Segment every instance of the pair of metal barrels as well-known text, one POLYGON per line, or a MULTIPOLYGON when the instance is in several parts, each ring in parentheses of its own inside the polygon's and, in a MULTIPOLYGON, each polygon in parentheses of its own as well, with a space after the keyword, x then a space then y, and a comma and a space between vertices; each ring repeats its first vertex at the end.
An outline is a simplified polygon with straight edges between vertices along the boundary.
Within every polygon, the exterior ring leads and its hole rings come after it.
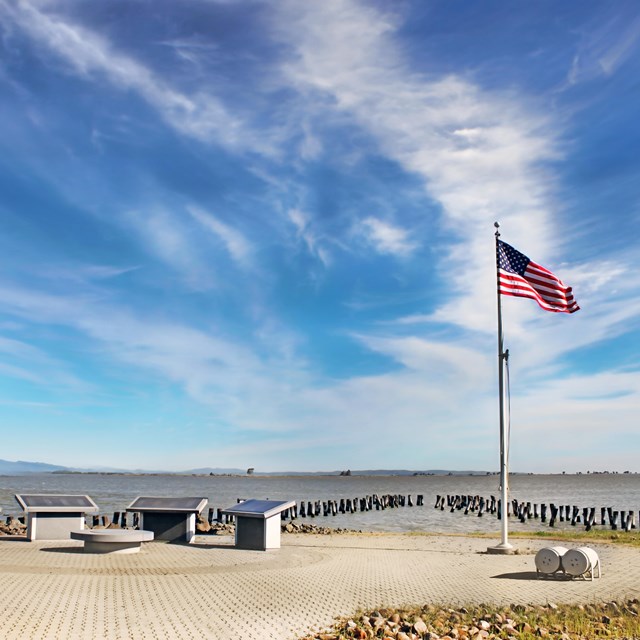
POLYGON ((586 547, 582 547, 570 550, 564 547, 559 546, 555 547, 548 547, 540 549, 535 557, 536 572, 546 574, 553 574, 560 571, 573 577, 581 576, 591 572, 592 580, 597 567, 599 578, 600 576, 600 564, 598 555, 593 549, 586 547))

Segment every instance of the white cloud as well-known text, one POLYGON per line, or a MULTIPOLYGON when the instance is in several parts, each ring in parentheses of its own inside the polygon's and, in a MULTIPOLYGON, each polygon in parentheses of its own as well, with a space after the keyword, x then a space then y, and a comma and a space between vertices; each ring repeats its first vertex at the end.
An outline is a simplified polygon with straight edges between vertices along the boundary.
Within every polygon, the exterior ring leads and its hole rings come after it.
POLYGON ((302 128, 303 136, 300 145, 300 156, 306 161, 314 160, 319 157, 323 150, 323 146, 321 138, 313 133, 312 129, 306 122, 302 122, 302 128))
POLYGON ((582 34, 581 40, 567 76, 567 83, 571 85, 591 80, 600 76, 609 76, 615 73, 634 53, 640 40, 640 19, 636 15, 634 19, 626 21, 622 14, 592 26, 582 34))
MULTIPOLYGON (((497 357, 487 351, 484 337, 469 338, 460 343, 413 337, 354 335, 366 348, 389 359, 394 365, 388 373, 325 381, 296 354, 296 344, 285 338, 285 349, 268 349, 269 343, 283 344, 278 327, 271 327, 261 344, 266 349, 261 357, 255 345, 156 318, 115 305, 97 302, 95 296, 69 297, 5 286, 0 289, 0 298, 5 312, 36 324, 65 327, 87 337, 103 364, 118 363, 132 372, 144 371, 147 382, 168 380, 183 388, 189 397, 208 409, 218 435, 228 426, 234 434, 260 430, 276 443, 286 434, 295 458, 290 464, 297 468, 317 469, 318 459, 331 460, 331 466, 367 468, 366 460, 386 461, 390 467, 426 468, 438 466, 438 460, 446 459, 449 467, 491 469, 497 465, 496 444, 492 438, 497 432, 497 357)), ((569 460, 562 451, 578 438, 603 439, 603 425, 615 425, 616 434, 632 430, 640 392, 637 374, 623 371, 561 378, 546 376, 529 353, 525 358, 519 350, 525 339, 513 350, 513 470, 542 470, 568 466, 569 460), (558 451, 544 445, 552 438, 558 451)), ((241 467, 246 456, 265 467, 276 464, 288 467, 286 455, 273 456, 258 437, 254 444, 230 444, 225 447, 241 467)), ((15 340, 0 342, 0 350, 21 358, 12 374, 30 373, 34 362, 41 364, 40 352, 15 340)), ((543 346, 537 343, 529 346, 532 353, 543 346)), ((555 350, 556 342, 543 348, 555 350)))
POLYGON ((161 209, 151 209, 144 212, 137 211, 128 213, 123 218, 123 223, 126 228, 134 230, 138 237, 141 245, 147 252, 155 256, 173 268, 184 280, 187 286, 196 290, 205 290, 213 287, 218 283, 212 268, 206 261, 201 259, 198 248, 197 238, 185 224, 181 217, 161 209))
MULTIPOLYGON (((439 319, 462 323, 476 315, 489 317, 493 311, 493 221, 499 218, 514 244, 526 237, 526 248, 541 259, 558 248, 557 222, 552 220, 551 177, 542 170, 543 162, 557 157, 555 134, 546 117, 527 109, 515 95, 491 93, 465 79, 453 75, 437 78, 420 77, 411 70, 394 39, 395 16, 383 14, 359 1, 329 0, 320 4, 283 2, 276 30, 294 49, 294 55, 282 68, 287 80, 303 94, 312 91, 332 97, 337 118, 346 115, 377 142, 382 153, 400 164, 406 171, 422 176, 429 195, 441 205, 443 227, 451 230, 452 250, 442 266, 448 275, 450 293, 457 296, 450 307, 439 310, 439 319), (473 313, 458 313, 459 307, 473 309, 473 313)), ((373 218, 367 223, 370 239, 376 241, 379 249, 409 253, 413 246, 410 240, 373 218)))
POLYGON ((303 210, 294 207, 287 210, 287 219, 295 226, 297 237, 303 241, 309 253, 318 258, 325 267, 329 266, 331 262, 331 254, 324 244, 321 237, 313 230, 313 221, 311 216, 303 210))
MULTIPOLYGON (((451 237, 444 260, 435 267, 446 276, 452 298, 427 315, 415 314, 398 322, 401 331, 425 321, 438 321, 466 329, 463 338, 441 342, 416 328, 414 336, 356 335, 362 346, 388 364, 388 373, 337 380, 325 378, 295 353, 298 345, 277 326, 258 329, 260 348, 234 337, 148 316, 142 311, 99 302, 100 297, 57 296, 45 291, 5 287, 0 290, 4 311, 34 323, 51 323, 78 332, 104 359, 185 389, 190 398, 209 408, 216 424, 275 433, 288 432, 303 455, 291 464, 313 467, 316 444, 331 452, 336 465, 365 467, 373 459, 416 468, 436 466, 446 453, 447 464, 461 468, 486 468, 496 465, 494 443, 485 437, 496 427, 495 282, 492 222, 500 218, 509 241, 547 267, 567 237, 554 217, 553 180, 541 167, 557 154, 554 127, 547 118, 525 107, 526 98, 486 91, 471 80, 453 75, 429 79, 413 72, 395 41, 396 18, 357 1, 337 0, 311 4, 282 0, 273 8, 278 31, 293 56, 281 66, 286 88, 298 90, 304 138, 300 149, 303 159, 314 159, 323 151, 322 136, 312 128, 320 115, 324 125, 333 115, 374 139, 381 154, 422 179, 430 196, 440 205, 439 219, 451 237)), ((565 265, 557 274, 574 286, 582 311, 569 318, 543 314, 532 301, 504 301, 520 423, 527 416, 521 433, 531 457, 520 457, 522 470, 554 460, 552 450, 544 461, 534 453, 547 449, 536 436, 561 433, 562 424, 570 424, 569 436, 553 435, 566 446, 584 423, 594 439, 610 413, 621 425, 632 424, 638 409, 637 375, 620 372, 579 376, 563 381, 559 359, 570 351, 623 331, 638 315, 638 283, 622 259, 617 265, 565 265), (566 398, 585 399, 590 400, 570 412, 566 398)), ((93 81, 103 79, 146 100, 174 129, 199 140, 214 140, 233 149, 255 149, 256 136, 213 95, 187 95, 95 34, 24 4, 14 6, 4 2, 3 12, 75 73, 93 81)), ((187 216, 161 209, 132 214, 127 221, 145 248, 199 289, 215 284, 214 268, 204 246, 213 238, 239 265, 249 263, 254 247, 238 229, 194 205, 187 216)), ((401 224, 369 216, 357 230, 378 252, 401 256, 415 255, 418 243, 401 224)), ((329 263, 328 239, 306 209, 291 207, 285 213, 301 244, 325 265, 329 263)), ((258 442, 225 450, 257 455, 269 448, 258 442)), ((610 51, 609 68, 621 62, 628 49, 610 51)), ((259 165, 250 169, 267 179, 268 170, 259 165)), ((15 365, 15 376, 33 370, 15 365)), ((107 270, 94 276, 118 275, 107 270)))
POLYGON ((120 89, 135 92, 153 108, 171 127, 185 135, 204 142, 213 142, 234 150, 245 150, 250 147, 255 151, 270 152, 264 136, 253 133, 238 116, 228 111, 216 95, 205 92, 188 95, 173 88, 162 78, 139 62, 115 49, 105 38, 79 25, 66 22, 60 17, 53 17, 45 12, 48 7, 39 8, 25 1, 14 5, 7 2, 0 3, 0 11, 38 45, 53 53, 66 64, 68 69, 89 81, 95 81, 101 76, 120 89))
MULTIPOLYGON (((398 322, 400 328, 431 321, 458 326, 476 336, 477 344, 467 353, 465 344, 456 340, 442 349, 459 356, 460 368, 454 375, 465 381, 465 365, 490 379, 494 368, 481 355, 495 352, 496 305, 493 221, 499 219, 504 238, 571 284, 583 310, 569 317, 543 313, 532 301, 505 300, 506 326, 512 350, 512 367, 521 382, 542 382, 548 374, 549 387, 562 371, 561 359, 570 352, 623 332, 640 312, 634 300, 640 287, 625 265, 633 262, 622 257, 617 265, 559 265, 554 256, 567 254, 569 238, 555 212, 554 177, 543 168, 548 161, 560 159, 556 126, 547 115, 529 108, 527 96, 486 91, 470 80, 452 75, 443 78, 421 77, 412 71, 394 41, 394 18, 358 1, 329 0, 320 4, 282 3, 276 31, 293 49, 293 57, 282 67, 287 81, 315 100, 317 95, 332 97, 336 118, 349 117, 378 144, 381 152, 401 165, 406 171, 422 176, 429 195, 440 204, 442 225, 451 232, 448 252, 437 268, 447 278, 450 296, 430 314, 415 314, 398 322)), ((363 344, 402 365, 400 371, 375 378, 353 380, 342 388, 353 394, 351 405, 345 399, 342 408, 359 418, 361 389, 368 388, 372 411, 365 414, 369 425, 382 424, 388 415, 378 394, 392 394, 400 413, 408 406, 406 383, 412 389, 428 364, 448 370, 432 344, 417 337, 391 339, 361 335, 363 344)), ((472 391, 466 396, 434 379, 434 388, 445 391, 446 403, 432 397, 433 405, 416 402, 411 408, 423 407, 426 421, 445 414, 462 429, 454 438, 464 438, 470 424, 488 424, 494 410, 484 404, 484 395, 472 391), (465 404, 477 405, 477 411, 465 412, 465 404), (457 412, 447 411, 447 402, 457 406, 457 412)), ((363 227, 380 250, 402 247, 406 238, 372 218, 363 227)), ((545 424, 558 426, 552 413, 566 403, 566 398, 551 394, 545 424)), ((611 57, 619 65, 633 44, 632 36, 611 57)), ((634 401, 620 407, 619 420, 632 420, 634 401)), ((589 389, 597 376, 586 375, 578 379, 589 389)), ((326 392, 337 403, 342 393, 336 388, 326 392)), ((327 100, 322 100, 324 121, 331 116, 327 100)), ((603 407, 615 405, 615 398, 603 399, 603 407)))
POLYGON ((386 338, 370 336, 359 336, 360 340, 373 350, 386 355, 403 364, 405 368, 431 375, 434 381, 449 378, 457 381, 458 388, 462 389, 466 386, 470 387, 477 384, 486 377, 483 372, 490 369, 491 365, 485 354, 473 348, 456 344, 452 344, 442 341, 436 342, 423 339, 415 336, 386 338))
MULTIPOLYGON (((527 96, 486 91, 469 80, 453 75, 437 78, 420 77, 410 69, 394 39, 394 19, 360 2, 348 0, 329 0, 321 4, 307 4, 302 11, 296 3, 281 3, 288 15, 278 23, 296 52, 283 71, 302 93, 311 89, 332 96, 340 118, 347 114, 380 145, 380 149, 410 172, 423 176, 427 193, 441 205, 442 225, 452 233, 438 272, 446 274, 449 295, 431 316, 434 321, 457 325, 472 331, 493 334, 496 320, 493 220, 500 220, 503 237, 537 262, 548 266, 573 287, 579 302, 588 308, 587 294, 591 288, 607 286, 601 275, 593 279, 589 274, 610 272, 612 283, 618 279, 612 274, 627 270, 623 260, 613 269, 606 265, 563 265, 558 271, 553 256, 567 253, 568 234, 555 214, 554 179, 544 168, 546 162, 559 159, 556 128, 550 119, 527 106, 527 96)), ((379 250, 395 251, 411 249, 407 236, 371 217, 364 227, 379 250)), ((510 309, 510 331, 530 336, 544 324, 535 305, 520 301, 510 309)), ((565 342, 558 354, 547 353, 548 361, 584 343, 580 332, 593 335, 603 333, 602 328, 587 328, 588 322, 577 331, 568 327, 559 332, 565 342)), ((605 327, 617 322, 611 317, 601 319, 605 327)))
POLYGON ((86 393, 94 386, 70 372, 70 367, 62 360, 52 356, 42 349, 24 341, 7 338, 0 336, 0 354, 2 354, 2 361, 0 365, 0 374, 12 378, 24 380, 42 387, 69 388, 86 393))
POLYGON ((126 229, 133 229, 145 251, 157 257, 176 271, 183 279, 186 285, 195 290, 206 290, 220 285, 220 279, 215 273, 220 270, 221 261, 227 261, 226 254, 238 265, 244 268, 252 268, 254 251, 251 243, 237 230, 197 206, 188 205, 185 213, 150 207, 144 211, 134 211, 122 216, 121 221, 126 229))
POLYGON ((417 248, 417 243, 409 239, 409 232, 402 228, 373 217, 368 217, 361 222, 358 230, 379 253, 405 257, 413 253, 417 248))
MULTIPOLYGON (((211 414, 219 418, 221 425, 230 424, 236 429, 256 429, 276 432, 290 428, 290 421, 280 420, 283 405, 307 380, 304 363, 297 363, 290 353, 278 351, 285 342, 272 332, 270 338, 277 346, 261 359, 245 341, 235 341, 229 336, 195 329, 182 323, 159 319, 124 307, 96 300, 97 296, 56 295, 37 290, 14 286, 0 287, 0 296, 6 312, 37 325, 46 324, 74 330, 80 343, 87 337, 91 347, 86 349, 100 354, 101 359, 146 372, 158 380, 168 380, 178 385, 192 398, 208 408, 211 414)), ((3 345, 15 350, 17 342, 13 341, 3 345)))
POLYGON ((222 241, 227 251, 236 262, 242 265, 248 265, 252 254, 252 248, 249 242, 240 232, 211 215, 200 208, 195 206, 188 206, 187 210, 194 219, 204 228, 222 241))
POLYGON ((568 471, 637 468, 634 458, 638 454, 634 447, 629 448, 629 439, 636 437, 634 415, 640 402, 640 379, 635 372, 610 371, 589 375, 576 375, 562 379, 542 381, 529 389, 522 384, 513 398, 512 433, 513 463, 520 469, 534 468, 543 471, 557 471, 560 466, 568 471), (541 451, 541 443, 553 443, 540 459, 531 459, 531 451, 541 451))

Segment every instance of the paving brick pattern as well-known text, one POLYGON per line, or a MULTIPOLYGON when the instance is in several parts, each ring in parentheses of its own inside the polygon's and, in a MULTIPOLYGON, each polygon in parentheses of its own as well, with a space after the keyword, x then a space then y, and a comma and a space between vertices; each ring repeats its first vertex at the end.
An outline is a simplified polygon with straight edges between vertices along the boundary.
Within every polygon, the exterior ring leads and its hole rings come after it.
POLYGON ((140 554, 120 556, 83 554, 79 542, 26 542, 0 539, 0 639, 108 640, 223 639, 287 640, 301 636, 308 630, 327 628, 336 616, 351 614, 359 608, 431 603, 506 603, 589 602, 640 597, 640 551, 619 546, 593 545, 602 560, 603 577, 596 581, 535 579, 534 553, 544 543, 517 540, 516 545, 529 553, 512 556, 486 555, 487 540, 462 537, 387 535, 285 535, 282 549, 265 552, 234 550, 231 539, 196 538, 196 545, 145 543, 140 554))

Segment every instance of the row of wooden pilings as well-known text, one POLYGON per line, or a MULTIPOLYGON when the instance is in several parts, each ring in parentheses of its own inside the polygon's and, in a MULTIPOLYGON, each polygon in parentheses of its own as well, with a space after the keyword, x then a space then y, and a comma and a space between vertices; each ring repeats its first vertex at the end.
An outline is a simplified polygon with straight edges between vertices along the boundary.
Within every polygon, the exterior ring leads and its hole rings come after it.
MULTIPOLYGON (((387 494, 379 496, 375 494, 362 498, 343 498, 339 500, 330 500, 302 501, 291 508, 282 512, 282 519, 290 519, 325 516, 349 513, 364 512, 374 510, 384 510, 388 508, 413 507, 414 503, 411 495, 387 494)), ((424 506, 424 496, 419 493, 416 497, 415 506, 424 506)))
MULTIPOLYGON (((106 515, 94 515, 92 522, 94 527, 98 526, 107 527, 112 523, 123 528, 130 526, 134 528, 138 528, 140 522, 139 513, 133 512, 130 514, 126 512, 114 512, 112 520, 106 515)), ((233 517, 222 514, 222 509, 209 508, 207 518, 210 525, 215 522, 222 523, 233 522, 233 517)))
MULTIPOLYGON (((94 515, 92 522, 94 527, 98 526, 107 527, 112 523, 123 528, 130 526, 134 528, 138 528, 140 522, 139 513, 133 512, 130 514, 126 512, 114 512, 112 520, 106 515, 94 515)), ((226 516, 222 513, 222 509, 209 508, 207 518, 210 525, 216 522, 220 523, 233 522, 233 516, 226 516)))
MULTIPOLYGON (((583 523, 587 532, 595 525, 608 526, 613 530, 619 530, 629 531, 636 528, 636 514, 634 510, 615 510, 610 507, 600 507, 599 519, 595 518, 597 511, 595 507, 580 507, 573 505, 538 504, 529 502, 519 502, 514 499, 507 506, 507 515, 516 517, 523 523, 531 519, 538 519, 545 524, 549 515, 549 526, 554 527, 556 522, 569 522, 573 526, 583 523)), ((435 508, 443 510, 449 507, 451 512, 462 511, 466 514, 470 512, 480 517, 486 512, 501 519, 502 515, 501 500, 492 495, 488 498, 477 495, 449 495, 443 496, 437 494, 435 508)), ((638 515, 640 523, 640 511, 638 515)))
MULTIPOLYGON (((327 500, 301 501, 290 508, 285 510, 281 514, 281 520, 325 516, 369 511, 374 510, 384 510, 389 508, 414 507, 412 495, 388 494, 380 495, 374 494, 361 498, 341 498, 337 500, 327 500)), ((114 512, 112 521, 107 515, 93 516, 93 526, 102 526, 107 527, 111 522, 124 528, 130 524, 135 528, 139 525, 139 515, 136 511, 132 513, 132 521, 127 517, 131 514, 124 512, 114 512)), ((209 524, 218 523, 233 523, 233 516, 224 514, 222 509, 209 508, 207 517, 209 524)), ((415 506, 424 506, 424 495, 418 494, 415 501, 415 506)), ((244 499, 237 499, 238 503, 244 499)))

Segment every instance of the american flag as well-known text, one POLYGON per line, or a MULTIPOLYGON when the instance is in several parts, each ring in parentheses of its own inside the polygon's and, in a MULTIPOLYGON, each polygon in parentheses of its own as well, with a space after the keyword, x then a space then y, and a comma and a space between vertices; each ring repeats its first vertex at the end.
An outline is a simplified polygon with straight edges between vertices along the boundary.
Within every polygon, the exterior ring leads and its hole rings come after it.
POLYGON ((556 276, 548 270, 532 261, 526 256, 504 242, 498 240, 498 252, 497 261, 499 280, 499 293, 505 295, 535 299, 541 307, 547 311, 572 313, 580 309, 572 294, 572 288, 567 286, 556 276))

